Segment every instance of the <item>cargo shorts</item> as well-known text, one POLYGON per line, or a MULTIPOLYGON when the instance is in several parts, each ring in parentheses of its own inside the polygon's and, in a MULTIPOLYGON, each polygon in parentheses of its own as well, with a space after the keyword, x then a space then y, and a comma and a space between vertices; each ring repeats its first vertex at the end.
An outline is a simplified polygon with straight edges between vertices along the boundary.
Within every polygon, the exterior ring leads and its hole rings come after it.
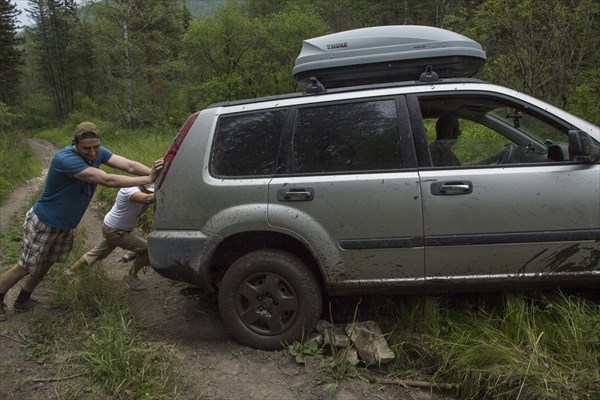
POLYGON ((27 213, 23 224, 24 232, 23 242, 21 248, 20 258, 18 264, 32 275, 36 272, 43 263, 48 262, 66 262, 73 244, 74 230, 54 228, 41 221, 31 208, 27 213))

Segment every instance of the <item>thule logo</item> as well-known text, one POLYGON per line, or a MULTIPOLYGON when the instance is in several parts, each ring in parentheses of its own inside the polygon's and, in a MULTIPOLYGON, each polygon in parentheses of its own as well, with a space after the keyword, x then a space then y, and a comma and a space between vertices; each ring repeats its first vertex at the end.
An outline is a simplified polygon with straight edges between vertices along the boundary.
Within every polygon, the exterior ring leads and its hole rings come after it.
POLYGON ((342 42, 340 43, 328 44, 327 47, 327 49, 332 49, 343 48, 348 47, 348 46, 347 42, 342 42))

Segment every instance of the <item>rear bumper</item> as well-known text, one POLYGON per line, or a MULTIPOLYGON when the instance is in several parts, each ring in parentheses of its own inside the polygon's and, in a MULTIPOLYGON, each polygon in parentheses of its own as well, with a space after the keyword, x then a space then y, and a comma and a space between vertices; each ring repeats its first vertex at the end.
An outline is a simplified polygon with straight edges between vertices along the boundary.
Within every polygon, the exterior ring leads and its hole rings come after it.
POLYGON ((197 231, 163 230, 154 230, 148 237, 148 248, 150 263, 153 269, 161 275, 167 278, 184 282, 197 286, 206 291, 215 291, 209 271, 209 261, 220 240, 218 236, 210 235, 197 231))

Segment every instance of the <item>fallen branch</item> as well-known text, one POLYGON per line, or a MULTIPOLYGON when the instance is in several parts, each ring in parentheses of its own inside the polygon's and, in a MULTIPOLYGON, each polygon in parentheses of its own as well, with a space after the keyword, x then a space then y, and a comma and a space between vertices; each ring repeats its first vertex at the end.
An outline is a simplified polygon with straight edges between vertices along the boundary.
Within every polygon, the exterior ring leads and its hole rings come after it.
POLYGON ((391 385, 400 385, 406 388, 411 387, 423 388, 432 389, 451 389, 454 387, 452 384, 442 383, 433 383, 421 381, 409 380, 394 379, 380 378, 369 378, 370 383, 375 383, 391 385))
POLYGON ((51 382, 62 381, 76 378, 87 374, 87 372, 77 374, 63 377, 43 378, 34 379, 32 378, 27 379, 27 381, 38 383, 43 382, 51 382))
MULTIPOLYGON (((20 340, 16 337, 11 336, 3 334, 1 334, 1 336, 14 341, 22 345, 24 345, 27 343, 26 340, 20 340)), ((22 335, 18 336, 22 339, 23 339, 23 336, 22 335)))

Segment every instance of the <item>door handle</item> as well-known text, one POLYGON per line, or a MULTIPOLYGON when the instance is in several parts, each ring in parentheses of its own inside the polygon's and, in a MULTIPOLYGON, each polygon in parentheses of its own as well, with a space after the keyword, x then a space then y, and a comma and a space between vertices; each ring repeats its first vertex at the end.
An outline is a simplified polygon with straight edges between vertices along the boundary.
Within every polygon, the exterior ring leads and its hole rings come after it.
POLYGON ((314 188, 300 188, 284 189, 286 188, 277 190, 277 200, 282 202, 287 201, 309 201, 313 200, 314 196, 314 188))
POLYGON ((436 182, 431 185, 431 193, 438 196, 443 195, 459 195, 470 194, 473 190, 473 186, 471 181, 443 181, 441 182, 436 182))

